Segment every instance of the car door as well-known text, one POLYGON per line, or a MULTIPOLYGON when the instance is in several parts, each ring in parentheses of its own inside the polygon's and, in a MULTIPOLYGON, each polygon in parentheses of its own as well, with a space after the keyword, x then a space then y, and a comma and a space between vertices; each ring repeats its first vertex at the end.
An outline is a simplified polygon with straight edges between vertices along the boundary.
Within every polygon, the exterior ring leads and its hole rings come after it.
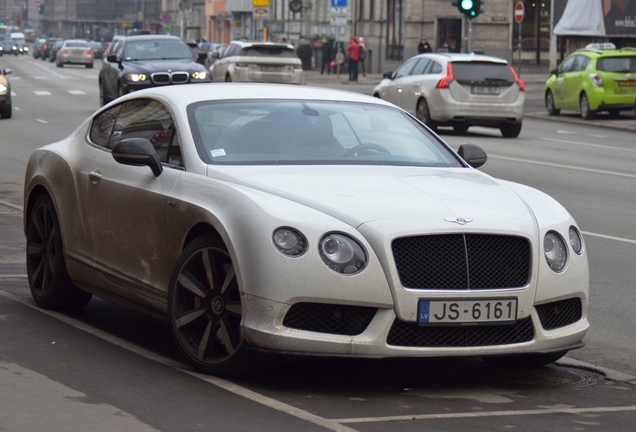
MULTIPOLYGON (((112 100, 118 97, 118 88, 120 73, 120 65, 116 62, 110 62, 105 58, 102 62, 102 84, 105 98, 108 100, 112 100)), ((118 59, 122 59, 124 44, 122 40, 116 42, 110 51, 111 54, 115 55, 118 59)))
POLYGON ((579 102, 583 80, 587 78, 584 75, 584 66, 587 66, 586 57, 579 55, 575 55, 571 64, 568 69, 563 75, 563 82, 562 86, 563 96, 563 109, 579 110, 579 102))
POLYGON ((384 99, 403 108, 401 105, 402 93, 405 89, 405 77, 408 77, 411 71, 419 59, 417 57, 409 60, 399 67, 392 76, 390 83, 388 84, 382 97, 384 99))
POLYGON ((554 95, 555 105, 559 108, 567 108, 571 103, 571 99, 567 92, 566 83, 568 78, 568 74, 572 69, 576 56, 573 56, 566 58, 558 68, 557 73, 556 84, 554 90, 554 95))
MULTIPOLYGON (((94 263, 108 282, 108 289, 120 296, 128 298, 161 299, 166 294, 161 291, 167 286, 166 273, 170 271, 172 263, 166 261, 166 213, 169 196, 183 171, 179 169, 166 169, 156 178, 147 166, 132 166, 120 164, 114 160, 109 150, 120 140, 128 138, 146 138, 153 144, 162 162, 169 166, 169 150, 178 138, 173 120, 168 109, 157 100, 138 99, 121 104, 107 142, 91 162, 85 174, 89 180, 86 189, 86 203, 89 228, 93 242, 94 263)), ((91 140, 100 143, 100 132, 95 125, 91 131, 91 140)))
POLYGON ((232 59, 236 55, 240 52, 240 47, 234 44, 230 44, 224 51, 221 57, 213 63, 211 70, 212 80, 215 81, 225 81, 226 74, 232 59))
POLYGON ((437 74, 441 73, 441 65, 433 60, 425 58, 420 58, 409 74, 403 78, 403 90, 401 94, 401 100, 399 105, 414 115, 416 114, 417 106, 420 97, 424 96, 425 98, 430 94, 431 88, 435 88, 436 83, 439 81, 437 74))

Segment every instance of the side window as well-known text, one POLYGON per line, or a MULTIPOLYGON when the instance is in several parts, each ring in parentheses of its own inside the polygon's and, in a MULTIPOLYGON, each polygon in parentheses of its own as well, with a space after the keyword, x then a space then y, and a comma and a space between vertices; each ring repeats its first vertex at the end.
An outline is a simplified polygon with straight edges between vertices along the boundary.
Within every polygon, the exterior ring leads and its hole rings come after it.
POLYGON ((426 69, 431 60, 427 59, 420 59, 413 69, 411 73, 411 75, 422 75, 426 69))
POLYGON ((176 135, 175 124, 167 108, 157 101, 145 99, 124 102, 114 127, 111 139, 111 148, 118 142, 127 138, 144 138, 150 141, 154 147, 162 163, 171 163, 181 166, 181 155, 180 148, 176 135))
POLYGON ((427 70, 424 72, 427 74, 438 74, 442 73, 443 70, 442 65, 434 61, 430 61, 427 70))
POLYGON ((414 60, 410 60, 402 66, 396 71, 394 75, 394 79, 403 77, 409 75, 414 66, 417 59, 412 59, 414 60))
POLYGON ((591 59, 589 57, 581 56, 582 59, 581 66, 580 70, 586 70, 589 64, 591 59))
POLYGON ((114 125, 122 105, 118 105, 100 114, 94 119, 90 130, 89 137, 92 143, 105 148, 110 149, 110 141, 114 125))
POLYGON ((563 73, 570 72, 572 69, 574 62, 574 56, 566 59, 559 67, 558 73, 563 73))

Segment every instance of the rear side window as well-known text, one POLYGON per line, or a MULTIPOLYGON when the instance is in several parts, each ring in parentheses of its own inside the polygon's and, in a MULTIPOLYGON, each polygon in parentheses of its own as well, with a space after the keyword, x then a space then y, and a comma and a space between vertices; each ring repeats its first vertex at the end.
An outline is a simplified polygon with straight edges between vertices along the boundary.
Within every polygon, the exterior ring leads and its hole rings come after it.
POLYGON ((478 83, 487 83, 490 85, 499 85, 504 86, 514 84, 515 80, 509 65, 505 64, 486 62, 453 62, 452 65, 454 79, 460 83, 469 83, 473 84, 478 83))
POLYGON ((241 55, 247 56, 258 57, 275 57, 296 58, 297 56, 295 50, 287 48, 281 47, 257 46, 253 46, 242 50, 241 55))
POLYGON ((597 71, 616 72, 620 72, 624 73, 631 72, 636 72, 636 56, 626 56, 622 57, 611 57, 599 58, 597 61, 597 71))

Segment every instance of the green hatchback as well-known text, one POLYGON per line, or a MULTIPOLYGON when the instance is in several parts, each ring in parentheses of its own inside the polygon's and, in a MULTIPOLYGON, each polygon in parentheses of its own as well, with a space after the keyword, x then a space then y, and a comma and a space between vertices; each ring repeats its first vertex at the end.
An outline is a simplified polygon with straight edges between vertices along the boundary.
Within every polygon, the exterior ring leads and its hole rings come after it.
POLYGON ((633 110, 636 94, 636 48, 627 48, 617 49, 611 42, 601 44, 591 44, 571 54, 560 64, 558 68, 551 71, 551 76, 546 82, 544 95, 545 105, 550 115, 558 115, 562 109, 580 112, 583 119, 592 119, 598 111, 608 112, 612 116, 616 116, 623 110, 633 110))

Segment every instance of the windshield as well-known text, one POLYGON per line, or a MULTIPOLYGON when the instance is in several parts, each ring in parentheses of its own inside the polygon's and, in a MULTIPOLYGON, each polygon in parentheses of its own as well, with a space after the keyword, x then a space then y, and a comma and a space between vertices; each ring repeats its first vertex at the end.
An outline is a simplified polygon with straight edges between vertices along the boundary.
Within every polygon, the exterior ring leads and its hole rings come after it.
POLYGON ((162 60, 193 59, 193 55, 187 44, 179 40, 145 40, 141 41, 129 41, 126 45, 124 51, 123 59, 127 61, 144 60, 162 60))
POLYGON ((205 163, 220 164, 347 164, 402 165, 458 167, 464 166, 448 148, 416 120, 394 108, 380 105, 343 102, 266 100, 253 100, 234 102, 212 101, 195 104, 188 107, 188 117, 200 157, 205 163))

